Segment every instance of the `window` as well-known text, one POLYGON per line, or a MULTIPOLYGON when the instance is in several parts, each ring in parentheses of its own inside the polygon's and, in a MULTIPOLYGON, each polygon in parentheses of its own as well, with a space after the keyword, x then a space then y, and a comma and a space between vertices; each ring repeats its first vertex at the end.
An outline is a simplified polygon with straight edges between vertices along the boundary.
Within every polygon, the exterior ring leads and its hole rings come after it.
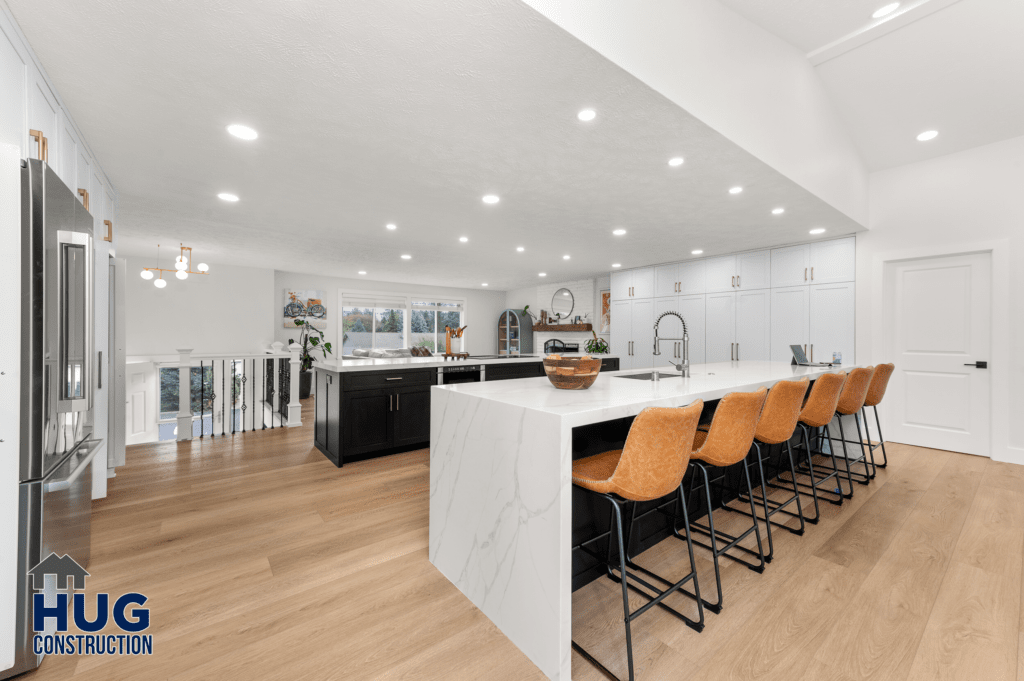
POLYGON ((463 306, 461 302, 414 301, 412 303, 412 315, 410 341, 410 347, 425 347, 433 352, 443 352, 445 348, 445 327, 449 326, 456 329, 462 326, 463 306))
POLYGON ((424 347, 433 352, 444 351, 445 325, 457 328, 463 325, 464 303, 456 300, 417 300, 406 297, 396 298, 394 294, 347 294, 341 292, 342 306, 342 355, 351 356, 355 350, 392 349, 415 347, 424 347))

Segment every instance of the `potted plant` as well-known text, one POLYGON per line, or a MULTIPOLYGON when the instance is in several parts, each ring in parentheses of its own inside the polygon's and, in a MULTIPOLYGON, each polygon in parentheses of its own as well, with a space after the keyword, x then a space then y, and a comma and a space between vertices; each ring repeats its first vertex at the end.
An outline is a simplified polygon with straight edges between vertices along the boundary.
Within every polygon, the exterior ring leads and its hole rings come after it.
POLYGON ((592 331, 593 337, 592 339, 588 339, 585 344, 585 351, 589 354, 605 354, 609 352, 609 347, 606 340, 597 336, 596 332, 592 331))
MULTIPOLYGON (((332 351, 332 344, 324 340, 324 333, 305 318, 294 320, 294 324, 301 329, 300 342, 298 343, 301 347, 300 362, 299 399, 307 399, 311 394, 312 377, 311 369, 315 360, 313 353, 319 350, 325 359, 332 351)), ((289 344, 296 342, 289 339, 289 344)))

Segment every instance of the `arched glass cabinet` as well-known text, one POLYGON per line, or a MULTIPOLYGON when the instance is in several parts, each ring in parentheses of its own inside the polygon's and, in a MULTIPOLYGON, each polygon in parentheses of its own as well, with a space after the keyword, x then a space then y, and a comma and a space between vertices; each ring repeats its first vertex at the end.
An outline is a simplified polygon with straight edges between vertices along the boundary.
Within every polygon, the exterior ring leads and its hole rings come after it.
POLYGON ((498 355, 533 354, 533 333, 531 317, 520 310, 507 309, 499 315, 498 332, 498 355))

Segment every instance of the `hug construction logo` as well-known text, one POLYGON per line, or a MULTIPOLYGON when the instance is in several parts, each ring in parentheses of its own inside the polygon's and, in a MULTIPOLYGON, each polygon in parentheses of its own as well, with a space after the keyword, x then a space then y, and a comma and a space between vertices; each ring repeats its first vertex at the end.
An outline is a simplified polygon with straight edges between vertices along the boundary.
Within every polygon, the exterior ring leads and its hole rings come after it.
POLYGON ((52 553, 27 573, 32 578, 33 598, 33 650, 35 654, 58 655, 151 655, 153 651, 152 634, 142 634, 150 625, 150 609, 140 607, 148 601, 147 597, 138 593, 127 593, 118 597, 111 608, 109 593, 96 593, 95 619, 88 621, 86 614, 86 595, 82 592, 89 573, 68 555, 60 557, 52 553), (69 597, 72 601, 74 624, 81 633, 68 634, 68 613, 69 597), (110 616, 123 634, 99 633, 106 627, 110 616), (49 575, 55 576, 56 589, 45 587, 49 575))

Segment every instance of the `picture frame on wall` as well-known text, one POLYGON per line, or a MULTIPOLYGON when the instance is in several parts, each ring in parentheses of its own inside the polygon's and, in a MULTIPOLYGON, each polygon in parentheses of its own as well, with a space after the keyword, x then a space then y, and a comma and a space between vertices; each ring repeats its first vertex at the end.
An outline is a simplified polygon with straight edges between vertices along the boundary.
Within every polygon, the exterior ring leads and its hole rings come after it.
POLYGON ((600 310, 599 329, 598 333, 603 334, 610 334, 610 312, 611 308, 610 289, 602 289, 600 292, 600 310))
POLYGON ((295 329, 295 320, 302 319, 309 321, 314 328, 323 329, 327 328, 327 310, 323 303, 325 295, 323 291, 317 290, 306 290, 284 289, 283 308, 283 328, 295 329))

